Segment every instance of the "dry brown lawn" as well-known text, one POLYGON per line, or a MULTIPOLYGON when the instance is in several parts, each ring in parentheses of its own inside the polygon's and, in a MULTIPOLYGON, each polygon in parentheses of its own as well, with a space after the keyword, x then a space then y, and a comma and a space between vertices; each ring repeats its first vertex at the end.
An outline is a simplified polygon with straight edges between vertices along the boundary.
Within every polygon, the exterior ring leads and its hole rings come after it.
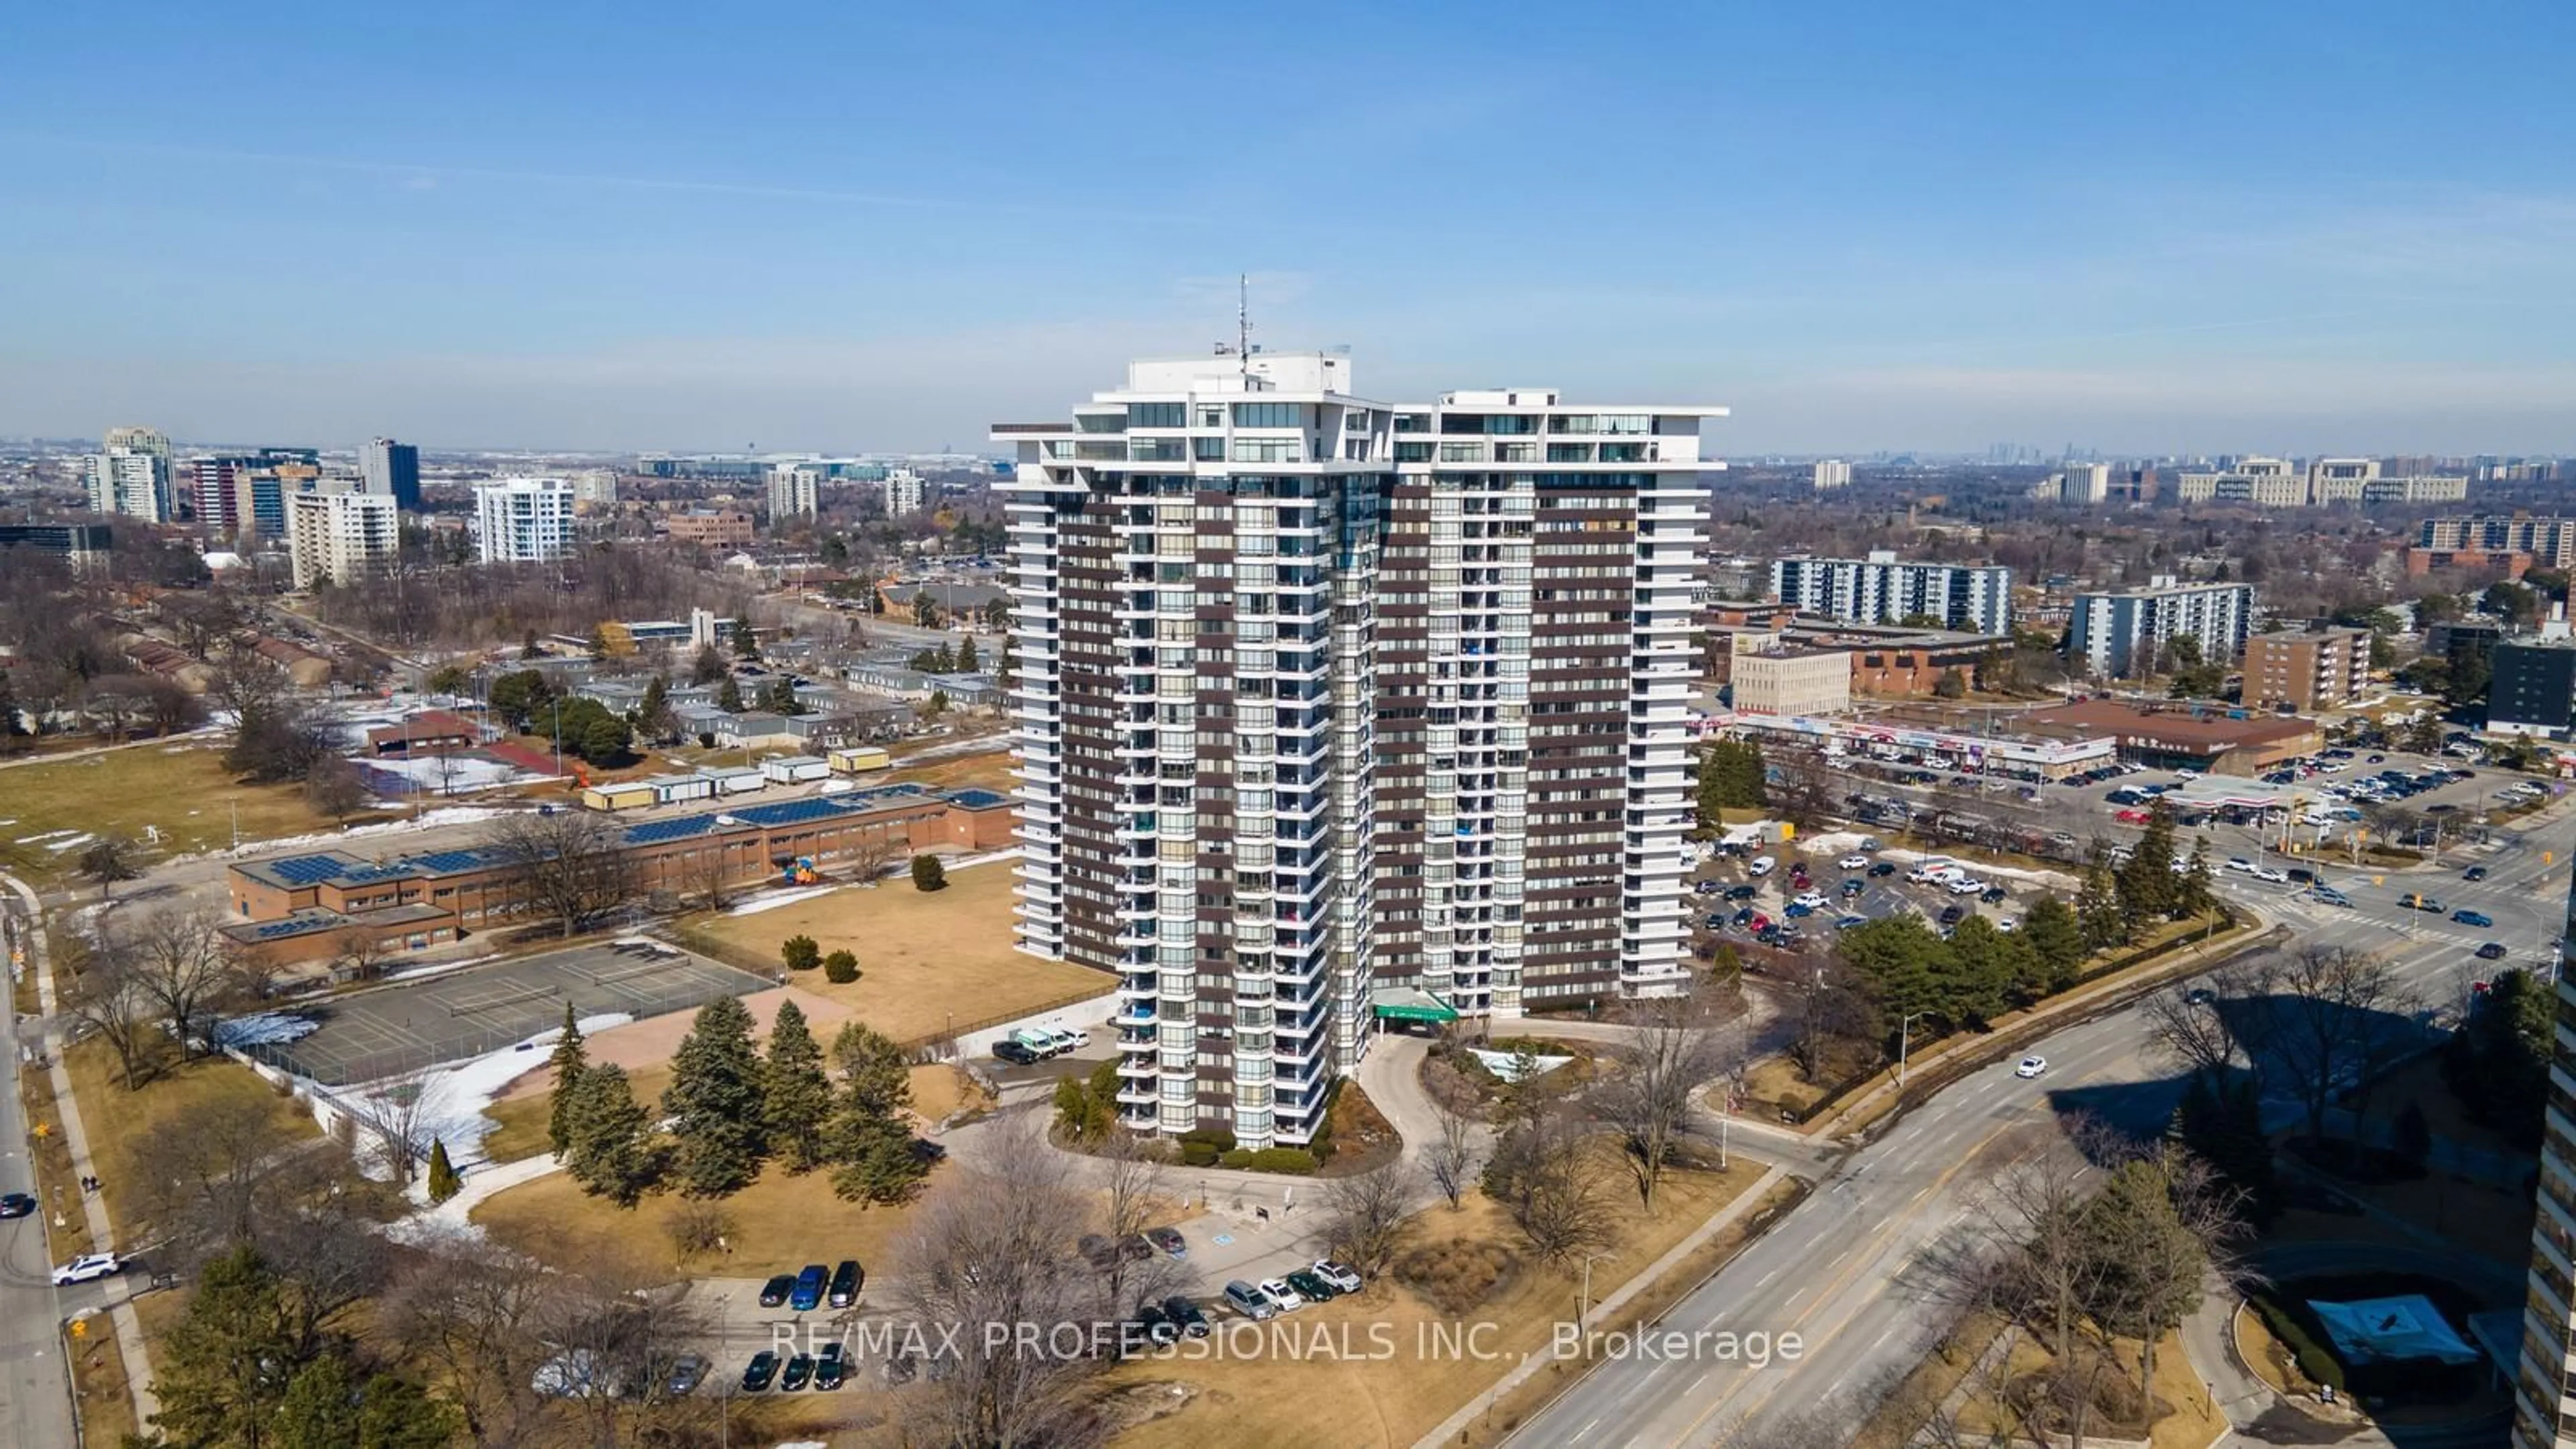
POLYGON ((847 986, 827 982, 819 971, 802 973, 796 986, 849 1007, 861 1019, 900 1042, 915 1043, 1102 995, 1116 986, 1113 977, 1066 962, 1042 960, 1013 948, 1013 872, 1004 861, 949 872, 946 890, 920 893, 900 874, 874 886, 852 886, 756 914, 696 916, 682 926, 684 936, 707 943, 723 958, 757 969, 776 969, 780 942, 796 934, 812 935, 824 952, 847 948, 857 956, 863 976, 847 986))
MULTIPOLYGON (((1546 1355, 1553 1322, 1572 1319, 1578 1307, 1579 1275, 1533 1263, 1522 1252, 1519 1266, 1491 1298, 1460 1314, 1446 1313, 1391 1277, 1374 1282, 1363 1294, 1301 1309, 1283 1320, 1310 1346, 1317 1335, 1348 1336, 1354 1356, 1136 1362, 1112 1372, 1110 1384, 1142 1399, 1146 1385, 1185 1384, 1196 1392, 1186 1407, 1127 1431, 1119 1442, 1149 1449, 1222 1443, 1233 1449, 1316 1444, 1319 1425, 1329 1424, 1334 1443, 1408 1447, 1482 1392, 1526 1354, 1546 1355), (1480 1342, 1493 1358, 1417 1353, 1418 1334, 1461 1321, 1497 1324, 1480 1342), (1393 1356, 1370 1360, 1372 1324, 1393 1334, 1393 1356)), ((1618 1256, 1593 1265, 1594 1296, 1608 1293, 1671 1248, 1760 1176, 1760 1168, 1740 1166, 1726 1173, 1681 1172, 1667 1179, 1654 1217, 1639 1214, 1630 1195, 1620 1201, 1618 1256)), ((1473 1193, 1457 1211, 1439 1203, 1412 1219, 1406 1248, 1441 1244, 1453 1238, 1504 1244, 1520 1252, 1519 1235, 1499 1206, 1473 1193)))
MULTIPOLYGON (((579 1245, 617 1240, 631 1246, 642 1259, 687 1267, 694 1273, 728 1277, 758 1277, 796 1271, 808 1262, 851 1256, 872 1267, 886 1260, 911 1219, 913 1207, 865 1206, 844 1201, 833 1193, 828 1168, 794 1176, 773 1165, 748 1187, 718 1203, 731 1219, 731 1254, 679 1264, 666 1229, 671 1215, 689 1201, 670 1191, 648 1196, 633 1210, 583 1192, 568 1174, 559 1171, 504 1191, 476 1207, 470 1215, 495 1241, 541 1260, 559 1260, 579 1245)), ((931 1185, 957 1169, 944 1165, 933 1168, 931 1185)))
MULTIPOLYGON (((338 823, 311 810, 297 785, 239 785, 221 763, 222 747, 193 741, 147 744, 80 758, 0 769, 0 838, 0 860, 19 873, 51 883, 71 877, 80 849, 57 852, 18 841, 51 831, 122 832, 143 843, 149 826, 160 831, 160 843, 146 846, 152 857, 217 849, 231 845, 236 805, 243 842, 333 830, 338 823)), ((382 816, 361 815, 353 823, 382 816)))
POLYGON ((67 1328, 64 1343, 70 1358, 78 1415, 84 1442, 95 1444, 121 1444, 141 1427, 136 1423, 127 1369, 111 1322, 103 1311, 81 1321, 82 1337, 72 1337, 67 1328))
POLYGON ((160 1073, 146 1078, 139 1091, 125 1090, 113 1050, 96 1038, 69 1047, 65 1057, 111 1225, 121 1237, 130 1231, 128 1191, 134 1179, 130 1167, 134 1146, 165 1132, 183 1130, 185 1122, 218 1101, 236 1100, 254 1103, 272 1113, 283 1131, 298 1137, 319 1137, 320 1129, 307 1109, 278 1092, 249 1069, 226 1058, 209 1058, 181 1066, 174 1046, 159 1052, 160 1073))

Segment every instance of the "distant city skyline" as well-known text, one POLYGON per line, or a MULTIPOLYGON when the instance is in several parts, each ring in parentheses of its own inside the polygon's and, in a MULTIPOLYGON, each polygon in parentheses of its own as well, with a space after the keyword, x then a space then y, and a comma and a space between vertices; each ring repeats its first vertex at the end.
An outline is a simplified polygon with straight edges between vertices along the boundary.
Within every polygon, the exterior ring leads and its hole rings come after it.
POLYGON ((2552 4, 2482 6, 2477 24, 2414 6, 2259 7, 2182 3, 2147 12, 1739 7, 1580 23, 1542 7, 1319 8, 1279 17, 1146 5, 1103 14, 1015 4, 899 15, 792 3, 736 31, 719 19, 494 10, 491 24, 359 7, 275 15, 170 8, 144 23, 81 6, 31 11, 13 33, 35 65, 0 100, 0 172, 21 225, 0 234, 0 434, 85 435, 140 420, 179 436, 564 450, 977 451, 986 420, 1055 409, 1130 356, 1195 353, 1233 332, 1236 273, 1251 272, 1255 338, 1276 350, 1350 344, 1362 393, 1402 397, 1468 382, 1731 404, 1714 453, 1984 452, 1997 438, 2082 437, 2103 454, 2576 452, 2576 248, 2576 121, 2545 84, 2488 84, 2576 46, 2576 17, 2552 4), (239 75, 295 75, 296 105, 240 105, 239 75), (1223 119, 1234 158, 1274 148, 1276 164, 1205 166, 1199 132, 1223 119), (735 79, 721 108, 672 101, 708 73, 735 79), (2356 97, 2468 95, 2476 103, 2356 104, 2356 97))

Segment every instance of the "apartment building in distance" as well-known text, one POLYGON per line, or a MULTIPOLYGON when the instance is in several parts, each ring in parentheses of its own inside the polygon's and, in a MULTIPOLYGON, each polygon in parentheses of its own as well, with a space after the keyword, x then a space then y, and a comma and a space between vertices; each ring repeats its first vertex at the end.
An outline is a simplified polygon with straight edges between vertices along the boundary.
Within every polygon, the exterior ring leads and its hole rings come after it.
POLYGON ((912 468, 898 467, 888 471, 882 483, 885 507, 889 517, 900 518, 926 511, 936 499, 936 491, 929 482, 912 468))
POLYGON ((485 563, 516 563, 549 561, 570 552, 573 536, 574 489, 566 479, 551 477, 513 477, 475 486, 478 558, 485 563))
POLYGON ((287 499, 287 540, 295 589, 308 590, 325 581, 347 586, 395 560, 398 546, 398 511, 392 494, 354 491, 297 494, 287 499))
POLYGON ((775 528, 798 516, 812 517, 819 512, 819 493, 822 469, 805 465, 783 464, 771 468, 767 475, 768 516, 771 526, 775 528))
POLYGON ((175 512, 167 457, 139 449, 113 447, 87 456, 85 463, 88 506, 95 512, 157 524, 172 522, 175 512))
POLYGON ((2468 483, 2465 477, 2427 474, 2385 475, 2377 458, 2320 458, 2303 469, 2294 461, 2248 456, 2227 469, 2187 471, 2179 475, 2176 496, 2183 502, 2237 503, 2264 508, 2347 505, 2364 507, 2464 501, 2468 483))
POLYGON ((2154 671, 2166 642, 2186 637, 2196 640, 2203 660, 2231 664, 2243 654, 2251 629, 2253 602, 2250 585, 2216 583, 2182 583, 2172 575, 2154 576, 2146 589, 2079 592, 2075 597, 2068 642, 2069 659, 2080 659, 2097 678, 2128 677, 2154 671))
POLYGON ((1730 672, 1730 707, 1737 713, 1821 717, 1848 713, 1851 709, 1853 662, 1850 653, 1837 649, 1779 647, 1734 655, 1730 672))
POLYGON ((1019 934, 1024 948, 1119 975, 1120 1114, 1137 1129, 1169 1133, 1222 1124, 1248 1147, 1311 1141, 1329 1086, 1366 1052, 1375 1015, 1516 1015, 1535 1002, 1675 994, 1685 984, 1681 841, 1689 822, 1687 689, 1694 670, 1692 592, 1705 539, 1700 424, 1723 408, 1577 405, 1544 387, 1459 391, 1419 405, 1373 401, 1355 393, 1347 355, 1253 353, 1131 363, 1124 387, 1097 393, 1064 423, 996 425, 1018 454, 1015 477, 999 486, 1009 516, 1022 826, 1019 934))
POLYGON ((2409 572, 2425 572, 2431 565, 2417 567, 2415 553, 2520 553, 2536 563, 2562 571, 2576 565, 2576 517, 2456 516, 2424 519, 2408 561, 2409 572))
POLYGON ((1804 613, 1851 624, 1895 624, 1927 616, 1936 627, 1997 635, 2009 633, 2011 614, 2011 570, 1995 565, 1975 566, 1902 562, 1893 551, 1872 551, 1863 559, 1821 559, 1798 554, 1772 562, 1770 596, 1804 613))
POLYGON ((1820 460, 1812 465, 1812 485, 1817 492, 1848 487, 1852 480, 1852 469, 1850 463, 1840 460, 1820 460))
POLYGON ((2492 732, 2567 738, 2576 722, 2576 646, 2565 640, 2520 639, 2499 641, 2488 650, 2487 661, 2491 672, 2487 708, 2487 729, 2492 732))
POLYGON ((2371 633, 2361 628, 2330 628, 2274 631, 2248 638, 2244 655, 2242 701, 2250 706, 2283 709, 2303 713, 2340 706, 2359 696, 2367 686, 2371 633))
POLYGON ((360 449, 360 471, 366 492, 391 497, 398 511, 417 513, 422 505, 418 447, 387 438, 375 438, 360 449))
POLYGON ((2077 463, 2065 463, 2057 481, 2057 501, 2067 504, 2094 504, 2106 502, 2110 495, 2111 466, 2105 462, 2077 463))

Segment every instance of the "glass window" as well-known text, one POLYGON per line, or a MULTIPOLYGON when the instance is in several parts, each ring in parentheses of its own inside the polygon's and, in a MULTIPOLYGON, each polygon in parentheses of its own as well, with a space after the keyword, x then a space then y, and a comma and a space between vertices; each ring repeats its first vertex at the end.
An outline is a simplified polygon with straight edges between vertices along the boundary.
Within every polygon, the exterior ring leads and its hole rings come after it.
POLYGON ((1307 405, 1295 403, 1262 402, 1233 404, 1235 426, 1240 427, 1301 427, 1306 425, 1307 405))
POLYGON ((1185 405, 1177 402, 1129 404, 1127 423, 1130 428, 1177 428, 1185 426, 1185 405))

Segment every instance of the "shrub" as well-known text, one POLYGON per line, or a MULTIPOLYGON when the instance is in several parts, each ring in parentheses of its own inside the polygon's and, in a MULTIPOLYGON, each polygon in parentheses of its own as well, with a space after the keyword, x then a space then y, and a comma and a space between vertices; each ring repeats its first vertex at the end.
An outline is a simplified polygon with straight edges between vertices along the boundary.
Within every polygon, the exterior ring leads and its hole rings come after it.
POLYGON ((1470 1241, 1454 1237, 1446 1242, 1416 1249, 1397 1260, 1393 1275, 1449 1315, 1462 1315, 1491 1298, 1510 1277, 1519 1263, 1516 1254, 1500 1243, 1470 1241))
POLYGON ((1273 1147, 1264 1149, 1238 1149, 1221 1153, 1217 1165, 1231 1169, 1294 1175, 1312 1175, 1318 1166, 1316 1156, 1306 1149, 1294 1147, 1273 1147))
POLYGON ((912 879, 918 891, 931 892, 943 889, 946 884, 944 865, 937 857, 930 855, 918 855, 913 858, 910 869, 912 879))
POLYGON ((1207 1167, 1217 1165, 1221 1152, 1210 1142, 1185 1140, 1181 1143, 1181 1160, 1184 1166, 1195 1167, 1207 1167))
POLYGON ((2342 1391, 2345 1383, 2340 1363, 2286 1310, 2264 1298, 2258 1297, 2251 1300, 2269 1330, 2291 1353, 2300 1372, 2312 1382, 2342 1391))
POLYGON ((800 934, 783 940, 780 949, 782 961, 790 970, 799 971, 811 970, 822 964, 822 954, 818 944, 811 936, 800 934))
POLYGON ((827 979, 832 983, 845 985, 858 981, 861 972, 854 954, 846 949, 840 949, 832 952, 822 960, 822 968, 827 979))
POLYGON ((1201 1143, 1209 1145, 1220 1154, 1236 1150, 1237 1139, 1230 1129, 1222 1127, 1201 1127, 1184 1133, 1179 1140, 1184 1143, 1201 1143))

